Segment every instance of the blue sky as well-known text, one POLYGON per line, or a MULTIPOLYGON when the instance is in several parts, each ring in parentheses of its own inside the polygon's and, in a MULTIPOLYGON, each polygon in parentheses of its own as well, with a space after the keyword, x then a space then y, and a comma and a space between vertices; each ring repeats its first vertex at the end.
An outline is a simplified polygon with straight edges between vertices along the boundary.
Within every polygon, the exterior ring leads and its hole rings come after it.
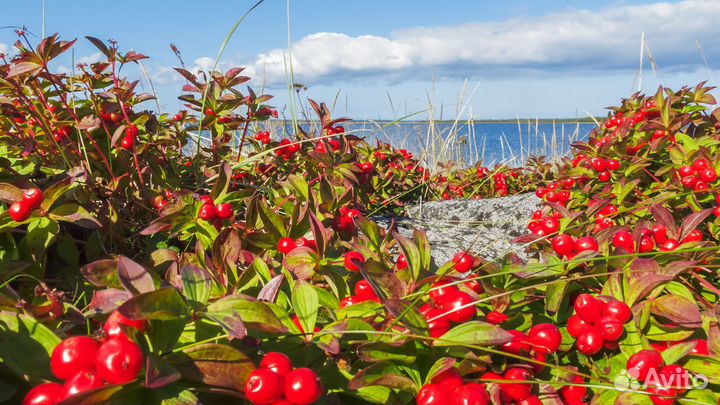
MULTIPOLYGON (((652 54, 658 68, 653 72, 646 57, 642 89, 652 94, 660 83, 674 87, 720 77, 720 30, 716 23, 720 2, 715 0, 653 1, 494 1, 460 0, 450 2, 428 1, 345 1, 297 0, 290 3, 296 81, 309 85, 303 96, 335 104, 336 114, 359 119, 391 118, 433 106, 437 115, 442 109, 444 118, 471 114, 477 118, 566 117, 602 114, 604 108, 631 94, 638 69, 641 31, 646 33, 648 55, 652 54)), ((255 1, 135 1, 114 2, 45 0, 45 32, 58 32, 65 38, 81 38, 73 52, 57 62, 60 69, 71 70, 74 61, 95 62, 100 54, 82 38, 86 35, 117 40, 123 50, 137 50, 151 57, 146 63, 164 110, 177 111, 182 79, 170 69, 178 64, 168 44, 177 44, 188 67, 197 70, 210 68, 219 48, 231 26, 255 1)), ((287 2, 266 0, 241 24, 221 60, 220 67, 247 66, 255 87, 277 96, 273 103, 281 110, 288 100, 283 56, 288 46, 287 2)), ((25 26, 39 37, 42 30, 42 0, 28 0, 3 4, 0 27, 25 26)), ((12 55, 13 29, 0 28, 0 49, 12 55)), ((141 78, 136 69, 126 73, 141 78)))

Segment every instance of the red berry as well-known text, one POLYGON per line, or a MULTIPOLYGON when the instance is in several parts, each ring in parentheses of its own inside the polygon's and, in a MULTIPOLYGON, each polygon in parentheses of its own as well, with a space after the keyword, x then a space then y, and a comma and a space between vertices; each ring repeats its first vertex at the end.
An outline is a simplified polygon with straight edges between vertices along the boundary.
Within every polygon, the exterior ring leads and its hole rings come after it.
POLYGON ((96 341, 90 337, 86 336, 69 337, 54 348, 51 358, 51 369, 53 374, 59 379, 64 380, 80 370, 94 370, 96 354, 98 350, 98 345, 96 341))
POLYGON ((282 353, 276 352, 267 352, 260 363, 259 368, 264 369, 268 369, 284 377, 293 369, 292 363, 288 356, 282 353))
POLYGON ((444 387, 437 384, 427 384, 419 391, 417 398, 417 405, 444 405, 451 404, 453 399, 453 394, 444 387))
POLYGON ((690 381, 690 376, 687 370, 683 367, 679 365, 670 365, 662 368, 659 373, 659 382, 664 386, 676 389, 681 393, 688 389, 692 388, 692 385, 690 381))
POLYGON ((288 237, 284 237, 279 240, 277 247, 279 252, 283 254, 287 254, 291 251, 297 247, 294 240, 293 239, 288 237))
POLYGON ((678 394, 676 389, 661 386, 653 385, 647 386, 647 390, 650 394, 654 394, 649 396, 654 405, 673 405, 677 403, 675 398, 678 394))
POLYGON ((556 219, 552 217, 548 217, 541 221, 542 230, 544 231, 546 235, 548 235, 557 232, 559 229, 559 221, 556 219))
POLYGON ((144 365, 144 357, 141 349, 136 343, 125 337, 112 337, 104 342, 98 350, 95 365, 98 374, 107 382, 113 384, 124 384, 135 380, 142 369, 144 365))
POLYGON ((484 384, 473 383, 469 383, 455 390, 454 395, 454 405, 489 405, 491 404, 489 395, 484 384))
MULTIPOLYGON (((538 396, 531 395, 531 396, 523 400, 515 402, 516 405, 544 405, 543 403, 538 396)), ((569 405, 576 405, 574 404, 566 404, 569 405)))
MULTIPOLYGON (((564 386, 558 390, 562 397, 568 405, 579 404, 584 403, 584 398, 587 394, 587 387, 576 385, 571 386, 564 386)), ((575 384, 584 384, 585 382, 581 376, 574 376, 572 383, 575 384)))
POLYGON ((53 383, 44 383, 35 387, 27 393, 23 400, 22 405, 54 405, 58 403, 60 399, 60 395, 62 388, 61 384, 53 383))
POLYGON ((127 137, 131 137, 134 138, 138 135, 139 131, 136 125, 130 125, 126 128, 125 132, 127 137))
POLYGON ((606 315, 597 320, 596 324, 596 328, 599 330, 600 334, 605 341, 614 342, 618 341, 621 337, 624 332, 623 322, 613 316, 608 316, 606 315))
POLYGON ((508 334, 509 333, 513 335, 513 337, 510 341, 505 343, 500 346, 500 350, 509 353, 518 355, 525 354, 530 351, 530 346, 528 343, 528 336, 521 332, 516 330, 508 330, 508 334))
POLYGON ((703 339, 697 339, 696 341, 695 339, 696 345, 691 351, 692 354, 708 356, 709 354, 707 343, 707 341, 703 339))
MULTIPOLYGON (((532 395, 532 384, 522 383, 504 383, 500 385, 501 390, 515 402, 524 400, 532 395)), ((512 367, 507 369, 503 375, 504 379, 512 381, 529 381, 532 376, 531 372, 527 369, 518 367, 512 367)))
POLYGON ((450 330, 451 326, 450 320, 447 316, 443 316, 444 312, 441 308, 432 307, 426 312, 425 316, 427 320, 428 328, 430 332, 430 337, 437 338, 443 335, 450 330))
POLYGON ((452 261, 453 261, 455 270, 461 273, 466 273, 472 269, 474 260, 474 257, 470 254, 466 252, 460 252, 455 255, 452 261))
POLYGON ((136 139, 134 137, 126 136, 125 136, 121 142, 121 147, 126 150, 130 150, 134 148, 136 139))
POLYGON ((359 302, 355 296, 350 296, 344 298, 340 300, 339 304, 339 308, 345 308, 349 306, 351 306, 359 302))
POLYGON ((8 211, 11 218, 16 222, 23 222, 27 220, 32 214, 32 210, 28 204, 21 202, 15 202, 10 206, 8 211))
POLYGON ((576 314, 580 316, 584 320, 592 324, 599 318, 602 316, 606 304, 589 294, 580 294, 576 299, 574 303, 574 307, 576 314))
POLYGON ((687 236, 680 241, 680 245, 681 244, 692 242, 698 242, 703 240, 703 235, 701 231, 697 229, 695 229, 690 232, 689 232, 687 236))
POLYGON ((589 331, 592 327, 592 325, 584 320, 578 315, 572 315, 568 320, 568 324, 567 326, 568 332, 571 336, 576 338, 585 333, 589 331))
POLYGON ((398 270, 402 270, 408 268, 408 263, 404 254, 401 253, 398 257, 396 263, 398 270))
POLYGON ((284 396, 286 400, 296 405, 309 405, 319 400, 323 393, 323 388, 317 374, 313 371, 307 368, 298 368, 287 374, 285 381, 284 396))
POLYGON ((603 314, 607 316, 612 316, 619 320, 623 324, 628 322, 632 317, 632 313, 630 307, 622 301, 613 300, 607 303, 604 308, 603 314))
POLYGON ((464 385, 464 381, 461 375, 457 369, 453 367, 450 367, 435 375, 431 378, 431 383, 440 385, 450 392, 453 392, 464 385))
POLYGON ((94 371, 90 369, 82 369, 73 373, 62 386, 59 396, 59 400, 62 402, 74 395, 87 391, 102 387, 103 383, 102 378, 94 371))
POLYGON ((698 170, 701 170, 709 167, 709 163, 704 159, 698 159, 693 163, 693 167, 698 170))
POLYGON ((627 364, 627 368, 628 374, 639 381, 644 382, 647 378, 652 369, 656 372, 664 365, 664 361, 660 353, 654 350, 643 350, 636 353, 629 358, 627 364))
POLYGON ((364 279, 357 282, 354 289, 355 294, 359 300, 370 300, 378 297, 375 292, 372 288, 370 284, 367 280, 364 279))
POLYGON ((694 177, 696 170, 696 169, 691 166, 681 166, 678 170, 680 177, 694 177))
POLYGON ((600 158, 591 158, 590 160, 590 164, 594 171, 601 172, 606 169, 606 161, 600 158))
POLYGON ((465 322, 473 319, 477 313, 477 310, 472 297, 466 293, 458 290, 446 293, 438 304, 440 305, 441 309, 447 313, 447 316, 451 321, 459 323, 465 322))
POLYGON ((680 245, 678 241, 674 239, 667 239, 666 241, 661 244, 660 243, 659 250, 665 252, 672 251, 676 250, 679 246, 680 245))
POLYGON ((624 249, 626 252, 631 253, 635 252, 635 241, 633 237, 629 232, 625 231, 618 231, 613 238, 612 243, 614 247, 624 249))
POLYGON ((602 182, 609 182, 611 179, 611 173, 608 171, 601 171, 598 176, 599 181, 602 182))
POLYGON ((495 311, 490 311, 486 316, 486 321, 489 323, 497 325, 504 323, 508 318, 508 316, 502 313, 495 311))
POLYGON ((650 236, 642 236, 641 239, 639 246, 639 252, 642 253, 648 253, 654 251, 655 247, 655 243, 652 237, 650 236))
POLYGON ((446 285, 455 281, 455 279, 450 277, 446 277, 434 283, 429 293, 430 298, 440 304, 440 302, 443 298, 442 297, 451 292, 459 291, 457 285, 446 285))
POLYGON ((199 218, 206 221, 212 221, 216 216, 217 215, 215 206, 209 203, 207 203, 202 206, 198 215, 199 218))
POLYGON ((234 210, 231 204, 227 203, 222 203, 224 204, 219 204, 215 209, 217 217, 223 220, 229 219, 229 218, 233 217, 234 214, 234 210))
POLYGON ((592 237, 580 237, 575 242, 575 249, 577 253, 588 252, 598 252, 598 244, 596 239, 592 237))
POLYGON ((557 326, 547 323, 542 324, 537 324, 530 329, 528 333, 528 342, 532 345, 536 352, 547 354, 556 353, 562 342, 562 336, 557 326))
POLYGON ((269 405, 282 398, 284 390, 284 377, 267 368, 261 368, 253 371, 250 375, 245 386, 245 394, 249 401, 256 405, 269 405))
POLYGON ((39 207, 43 201, 44 198, 43 193, 39 188, 31 188, 24 191, 23 196, 23 200, 22 198, 23 203, 27 204, 30 209, 34 209, 39 207))
POLYGON ((360 268, 356 262, 362 264, 366 261, 364 257, 360 252, 354 251, 349 251, 344 254, 344 264, 345 268, 349 271, 355 272, 359 272, 360 268))
POLYGON ((552 248, 557 255, 562 256, 566 256, 572 254, 575 250, 575 243, 571 235, 566 234, 562 234, 557 236, 552 239, 552 248))
POLYGON ((599 331, 592 327, 588 332, 586 332, 578 337, 576 343, 578 350, 582 353, 586 355, 593 355, 601 351, 604 345, 604 341, 599 331))
POLYGON ((116 310, 109 316, 103 326, 103 329, 108 336, 114 336, 123 335, 122 326, 124 326, 137 329, 140 332, 144 332, 146 328, 147 322, 144 320, 131 320, 122 315, 119 311, 116 310))
POLYGON ((706 183, 711 183, 715 182, 718 178, 718 175, 715 169, 713 168, 708 167, 699 171, 698 174, 701 180, 706 183))
POLYGON ((618 160, 614 159, 608 159, 607 162, 607 169, 610 171, 614 171, 620 168, 620 163, 618 160))

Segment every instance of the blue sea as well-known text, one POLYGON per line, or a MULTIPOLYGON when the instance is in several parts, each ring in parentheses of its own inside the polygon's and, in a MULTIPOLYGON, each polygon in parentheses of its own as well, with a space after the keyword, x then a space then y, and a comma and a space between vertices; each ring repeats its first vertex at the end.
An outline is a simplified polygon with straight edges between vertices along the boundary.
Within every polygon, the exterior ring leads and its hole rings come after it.
MULTIPOLYGON (((406 149, 422 160, 424 165, 433 165, 437 163, 452 161, 462 166, 470 166, 480 161, 488 167, 501 162, 513 166, 522 166, 530 156, 544 156, 551 160, 568 154, 572 142, 585 140, 596 125, 585 123, 561 123, 526 121, 508 123, 504 122, 438 122, 416 121, 410 122, 358 121, 342 123, 346 131, 360 137, 373 144, 377 141, 390 144, 398 148, 406 149)), ((263 128, 271 132, 273 139, 280 140, 292 125, 288 122, 271 121, 263 128)), ((306 132, 316 134, 320 132, 316 124, 300 124, 306 132)), ((196 148, 189 144, 186 151, 190 153, 196 148)))

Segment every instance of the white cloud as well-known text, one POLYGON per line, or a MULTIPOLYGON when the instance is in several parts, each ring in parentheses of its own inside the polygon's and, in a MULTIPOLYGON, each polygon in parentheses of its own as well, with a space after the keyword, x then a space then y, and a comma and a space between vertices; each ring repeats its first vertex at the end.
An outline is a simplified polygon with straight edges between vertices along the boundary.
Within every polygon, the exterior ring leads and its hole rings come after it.
MULTIPOLYGON (((491 22, 473 22, 450 26, 413 28, 395 31, 388 37, 373 35, 350 36, 342 33, 322 32, 309 35, 294 43, 292 51, 295 80, 307 84, 325 84, 371 78, 380 78, 392 84, 414 79, 428 80, 433 74, 438 79, 534 77, 539 78, 575 73, 589 75, 637 70, 641 32, 645 32, 646 42, 663 73, 693 71, 703 63, 695 41, 699 41, 711 66, 720 58, 720 36, 716 35, 716 16, 720 14, 720 0, 685 0, 677 3, 660 2, 644 5, 614 5, 597 11, 570 9, 541 16, 526 16, 491 22)), ((273 49, 250 60, 222 60, 217 69, 246 66, 245 74, 260 82, 270 85, 286 83, 287 49, 273 49)), ((153 80, 161 84, 185 81, 176 72, 166 67, 154 68, 153 80)), ((189 69, 195 73, 213 68, 215 58, 204 56, 194 60, 189 69)))
POLYGON ((9 51, 9 46, 3 43, 0 43, 0 53, 5 54, 7 55, 9 51))
MULTIPOLYGON (((720 37, 716 35, 716 16, 720 14, 720 2, 713 0, 687 0, 675 4, 663 3, 635 6, 615 6, 596 12, 585 10, 568 10, 539 17, 531 16, 514 18, 498 22, 480 22, 451 26, 407 29, 394 32, 390 37, 366 35, 355 37, 337 33, 317 33, 304 37, 293 45, 293 66, 296 80, 311 83, 380 75, 392 79, 400 75, 403 79, 419 74, 428 77, 432 72, 444 77, 460 78, 495 74, 565 72, 569 70, 591 72, 635 69, 638 64, 640 36, 644 30, 647 43, 661 68, 672 70, 692 69, 702 62, 694 41, 701 41, 709 58, 720 56, 720 37)), ((266 82, 285 82, 286 50, 276 49, 260 55, 250 64, 254 71, 263 73, 266 82)))

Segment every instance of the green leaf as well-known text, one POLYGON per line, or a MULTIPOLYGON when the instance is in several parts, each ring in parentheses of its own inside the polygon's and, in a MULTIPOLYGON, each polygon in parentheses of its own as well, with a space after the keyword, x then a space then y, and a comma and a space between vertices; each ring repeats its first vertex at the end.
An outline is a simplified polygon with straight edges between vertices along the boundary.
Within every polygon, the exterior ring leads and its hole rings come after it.
POLYGON ((286 255, 283 261, 283 266, 301 280, 308 280, 314 275, 319 263, 319 258, 317 252, 307 247, 302 246, 294 249, 286 255))
POLYGON ((5 311, 0 311, 0 359, 3 364, 19 377, 27 381, 37 381, 43 379, 52 379, 53 377, 49 367, 50 359, 53 349, 62 341, 53 332, 35 319, 28 315, 5 311))
POLYGON ((280 320, 266 303, 258 301, 253 301, 243 296, 228 296, 211 303, 206 310, 206 314, 216 319, 232 318, 237 315, 248 328, 255 329, 271 333, 286 333, 287 329, 280 320))
POLYGON ((130 259, 124 256, 118 256, 117 265, 118 276, 121 284, 130 292, 134 295, 136 295, 149 292, 154 290, 155 286, 153 278, 149 272, 144 267, 130 259))
POLYGON ((184 264, 180 270, 180 274, 183 284, 183 291, 186 298, 192 303, 199 305, 203 305, 207 304, 212 288, 212 280, 211 276, 207 271, 192 264, 184 264))
POLYGON ((58 223, 47 218, 43 217, 35 220, 32 220, 28 226, 28 233, 24 239, 34 259, 39 262, 42 261, 48 247, 52 244, 59 232, 59 227, 58 223))
POLYGON ((381 244, 382 240, 380 228, 375 222, 362 216, 356 219, 356 223, 360 231, 367 237, 370 242, 372 249, 378 253, 381 249, 381 244))
POLYGON ((680 360, 686 357, 693 349, 696 345, 696 342, 682 342, 671 346, 662 352, 662 357, 666 364, 674 364, 680 360))
POLYGON ((313 333, 318 315, 319 307, 319 301, 318 294, 313 285, 298 280, 292 291, 292 301, 293 307, 305 332, 308 333, 313 333))
POLYGON ((444 346, 466 345, 489 346, 505 343, 512 339, 512 335, 499 326, 480 321, 471 321, 456 326, 439 338, 433 341, 433 346, 443 347, 444 346))
POLYGON ((118 264, 117 260, 113 259, 100 259, 83 266, 80 270, 82 274, 89 282, 95 286, 99 287, 122 288, 117 270, 118 264))
POLYGON ((390 388, 414 393, 418 392, 418 388, 412 380, 403 374, 402 370, 398 366, 391 362, 378 362, 360 371, 352 378, 348 384, 348 389, 355 390, 365 387, 372 386, 384 386, 390 388))
POLYGON ((661 316, 670 320, 682 327, 689 328, 699 327, 702 321, 700 312, 696 304, 683 296, 675 295, 664 295, 655 299, 652 303, 652 310, 653 314, 661 316))
POLYGON ((228 189, 230 182, 232 178, 232 168, 227 162, 223 161, 219 168, 219 172, 216 178, 212 189, 210 195, 213 200, 219 200, 224 196, 228 189))
POLYGON ((545 307, 546 311, 553 314, 558 312, 565 297, 568 289, 569 283, 564 281, 560 281, 547 286, 545 296, 545 307))
POLYGON ((422 265, 422 261, 418 247, 410 240, 404 237, 397 232, 393 232, 394 237, 398 243, 408 263, 408 266, 413 276, 413 280, 417 280, 419 276, 422 265))
POLYGON ((203 344, 167 356, 166 360, 179 371, 184 379, 213 386, 227 388, 242 392, 249 376, 255 369, 252 359, 239 350, 227 345, 219 344, 203 344))
POLYGON ((266 201, 258 201, 258 206, 259 208, 258 213, 263 225, 264 229, 270 233, 276 240, 276 241, 283 237, 286 237, 288 233, 284 224, 283 218, 272 209, 266 201))
POLYGON ((52 210, 49 214, 49 217, 54 220, 68 222, 89 229, 97 229, 101 227, 101 223, 86 210, 82 207, 76 204, 64 204, 52 210))
POLYGON ((126 317, 133 320, 147 319, 164 320, 171 320, 184 319, 189 313, 189 308, 177 290, 173 287, 164 287, 159 289, 137 295, 131 298, 118 308, 119 312, 126 317))
POLYGON ((408 342, 399 341, 390 343, 382 342, 370 342, 360 345, 357 350, 358 357, 363 361, 370 363, 384 361, 392 361, 410 365, 416 362, 417 356, 415 344, 412 341, 408 342))

